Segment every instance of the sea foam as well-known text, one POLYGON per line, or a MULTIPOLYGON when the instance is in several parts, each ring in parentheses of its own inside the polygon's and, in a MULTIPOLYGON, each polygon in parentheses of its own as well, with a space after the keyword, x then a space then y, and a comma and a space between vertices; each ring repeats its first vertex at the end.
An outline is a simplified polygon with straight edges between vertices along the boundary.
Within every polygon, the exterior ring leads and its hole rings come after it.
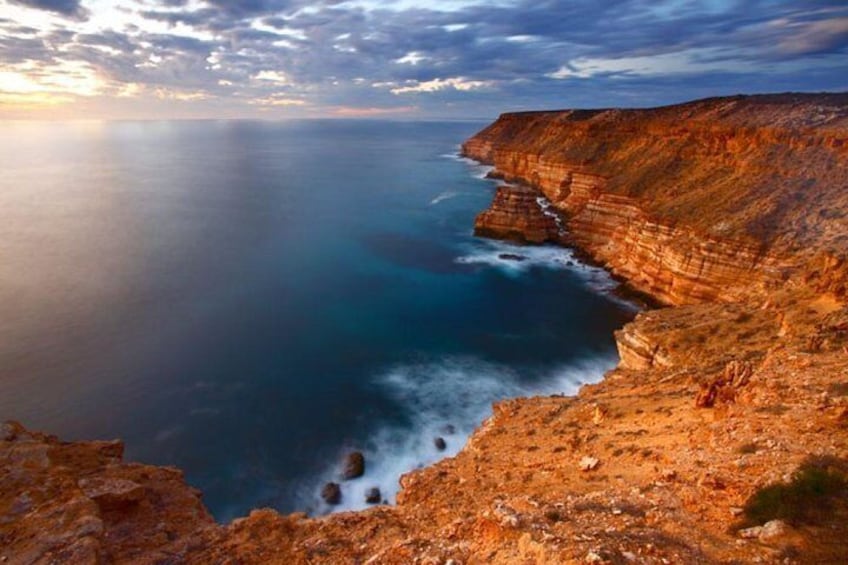
MULTIPOLYGON (((339 463, 303 484, 300 490, 301 506, 317 514, 366 508, 365 492, 378 486, 385 501, 394 504, 401 475, 457 454, 473 432, 491 413, 492 402, 508 398, 556 394, 576 394, 581 384, 599 381, 618 362, 615 355, 577 361, 546 371, 530 381, 523 379, 513 368, 472 357, 447 357, 432 362, 394 366, 373 379, 374 387, 391 398, 404 416, 405 422, 387 423, 374 431, 365 445, 350 445, 340 451, 336 459, 339 463), (364 452, 367 471, 363 477, 350 481, 339 481, 344 454, 355 449, 364 452), (318 494, 322 485, 329 481, 341 482, 342 502, 334 507, 326 505, 318 494), (436 437, 444 438, 445 450, 438 450, 433 443, 436 437)), ((612 293, 619 285, 606 270, 578 261, 573 250, 557 246, 523 246, 495 240, 475 239, 455 258, 456 263, 497 269, 508 276, 519 276, 533 268, 568 270, 590 288, 629 308, 636 310, 637 306, 616 296, 612 293)), ((494 168, 461 156, 457 153, 442 156, 466 164, 475 176, 483 179, 494 168)), ((456 196, 456 192, 446 191, 435 197, 431 205, 456 196)), ((554 215, 545 199, 538 202, 544 213, 554 215)))
POLYGON ((618 360, 613 356, 588 359, 551 369, 528 381, 511 368, 472 357, 447 357, 434 362, 396 366, 375 377, 373 385, 392 398, 405 415, 406 421, 385 425, 375 430, 365 446, 350 446, 338 453, 338 462, 342 461, 344 454, 354 447, 365 454, 366 471, 363 477, 350 481, 339 481, 341 466, 333 466, 303 486, 301 506, 317 513, 362 509, 366 507, 365 494, 368 489, 377 486, 387 502, 394 503, 402 474, 434 463, 443 458, 456 455, 476 428, 490 415, 492 402, 507 398, 556 394, 575 394, 581 384, 598 381, 618 360), (329 481, 341 482, 342 502, 336 506, 327 506, 318 495, 321 485, 329 481), (446 448, 439 451, 433 443, 438 436, 445 440, 446 448))
POLYGON ((446 191, 441 193, 435 197, 430 201, 430 205, 436 205, 443 201, 453 198, 459 195, 459 193, 454 191, 446 191))

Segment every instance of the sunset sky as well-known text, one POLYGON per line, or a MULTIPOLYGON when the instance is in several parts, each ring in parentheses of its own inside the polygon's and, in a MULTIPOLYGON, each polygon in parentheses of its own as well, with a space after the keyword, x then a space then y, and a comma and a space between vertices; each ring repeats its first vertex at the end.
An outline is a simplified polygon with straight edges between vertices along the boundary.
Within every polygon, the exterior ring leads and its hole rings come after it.
POLYGON ((645 106, 741 92, 848 90, 848 3, 844 0, 569 0, 317 0, 0 0, 0 118, 284 118, 291 117, 488 118, 507 110, 576 107, 645 106))

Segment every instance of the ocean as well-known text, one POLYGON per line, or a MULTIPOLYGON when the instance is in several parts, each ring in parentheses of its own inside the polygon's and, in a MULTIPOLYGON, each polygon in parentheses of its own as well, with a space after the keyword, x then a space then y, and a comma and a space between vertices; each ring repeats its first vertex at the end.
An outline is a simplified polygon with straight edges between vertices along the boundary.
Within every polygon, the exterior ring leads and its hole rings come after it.
POLYGON ((581 383, 596 381, 617 362, 612 332, 634 316, 635 308, 615 295, 615 284, 603 270, 579 262, 567 248, 518 246, 474 238, 473 219, 490 201, 496 184, 483 178, 487 168, 457 157, 458 144, 484 126, 483 122, 283 121, 228 121, 3 123, 0 131, 0 416, 69 439, 122 438, 128 460, 179 466, 218 520, 226 521, 260 507, 320 514, 331 510, 364 508, 364 491, 376 485, 391 503, 400 474, 456 453, 498 399, 539 394, 574 394, 581 383), (323 483, 337 478, 343 456, 353 449, 365 453, 367 471, 362 478, 342 483, 343 504, 330 509, 318 496, 323 483), (436 436, 445 439, 443 452, 433 444, 436 436), (501 255, 521 254, 522 262, 501 255))

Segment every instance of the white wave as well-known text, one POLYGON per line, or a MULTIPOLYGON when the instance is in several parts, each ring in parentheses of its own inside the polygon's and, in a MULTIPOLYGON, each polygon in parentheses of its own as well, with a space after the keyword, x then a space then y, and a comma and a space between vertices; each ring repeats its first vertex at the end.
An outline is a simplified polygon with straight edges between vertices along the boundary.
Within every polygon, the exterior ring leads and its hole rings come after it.
POLYGON ((487 165, 480 164, 475 162, 476 163, 472 166, 473 172, 473 176, 479 179, 491 180, 494 182, 501 182, 497 179, 488 179, 488 174, 496 169, 495 167, 487 165))
POLYGON ((532 268, 539 267, 554 269, 570 269, 591 271, 593 268, 581 263, 575 259, 574 252, 570 249, 551 245, 535 246, 518 245, 502 241, 477 239, 467 253, 458 257, 455 262, 466 264, 474 264, 490 266, 500 269, 509 274, 520 274, 532 268))
POLYGON ((552 245, 532 246, 519 245, 501 241, 476 239, 469 251, 455 259, 456 263, 486 266, 498 269, 509 276, 518 276, 533 268, 562 269, 576 275, 586 287, 596 292, 604 294, 611 300, 628 309, 637 310, 638 305, 613 293, 620 285, 605 269, 584 263, 578 259, 572 249, 552 245))
POLYGON ((545 196, 540 196, 536 198, 537 204, 544 215, 553 218, 557 226, 559 235, 563 235, 566 230, 561 216, 555 210, 551 202, 545 196))
MULTIPOLYGON (((522 382, 517 373, 508 367, 472 358, 450 357, 437 362, 394 367, 376 379, 376 385, 391 396, 409 418, 409 425, 389 425, 375 432, 366 447, 358 446, 365 456, 366 470, 364 477, 349 481, 339 481, 341 467, 331 468, 301 489, 305 496, 300 506, 325 512, 363 509, 368 506, 365 502, 366 490, 378 486, 385 501, 393 503, 399 488, 399 479, 402 474, 454 455, 460 451, 475 428, 491 414, 491 404, 498 400, 515 397, 554 394, 575 394, 581 384, 599 381, 605 372, 614 367, 618 359, 611 357, 597 358, 554 369, 534 383, 522 382), (329 481, 341 482, 342 503, 330 508, 318 496, 319 487, 329 481), (446 449, 441 451, 434 446, 434 439, 438 437, 445 439, 446 449)), ((340 459, 349 449, 338 454, 340 459)))
POLYGON ((459 152, 459 148, 457 148, 457 153, 444 154, 440 157, 460 162, 466 165, 471 171, 472 176, 480 179, 493 180, 491 179, 487 179, 487 175, 492 171, 495 170, 495 167, 483 164, 473 159, 463 156, 459 152))
POLYGON ((443 201, 456 197, 460 193, 453 191, 446 191, 441 193, 430 201, 430 205, 436 205, 443 201))

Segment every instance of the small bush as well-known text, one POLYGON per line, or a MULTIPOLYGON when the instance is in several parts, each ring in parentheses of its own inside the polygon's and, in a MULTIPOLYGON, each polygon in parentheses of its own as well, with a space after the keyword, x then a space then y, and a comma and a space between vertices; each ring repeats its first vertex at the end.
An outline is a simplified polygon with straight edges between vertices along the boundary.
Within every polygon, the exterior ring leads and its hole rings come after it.
POLYGON ((848 382, 844 382, 840 383, 835 383, 831 384, 828 388, 828 394, 832 396, 848 396, 848 382))
POLYGON ((755 443, 747 443, 742 445, 737 448, 737 452, 741 454, 753 454, 757 452, 758 448, 755 443))
POLYGON ((796 526, 804 524, 816 525, 832 516, 833 503, 840 501, 845 502, 848 495, 848 483, 845 473, 826 465, 813 462, 802 465, 796 473, 791 482, 769 485, 756 492, 748 501, 744 508, 745 523, 739 527, 745 527, 762 524, 777 519, 785 521, 796 526))

